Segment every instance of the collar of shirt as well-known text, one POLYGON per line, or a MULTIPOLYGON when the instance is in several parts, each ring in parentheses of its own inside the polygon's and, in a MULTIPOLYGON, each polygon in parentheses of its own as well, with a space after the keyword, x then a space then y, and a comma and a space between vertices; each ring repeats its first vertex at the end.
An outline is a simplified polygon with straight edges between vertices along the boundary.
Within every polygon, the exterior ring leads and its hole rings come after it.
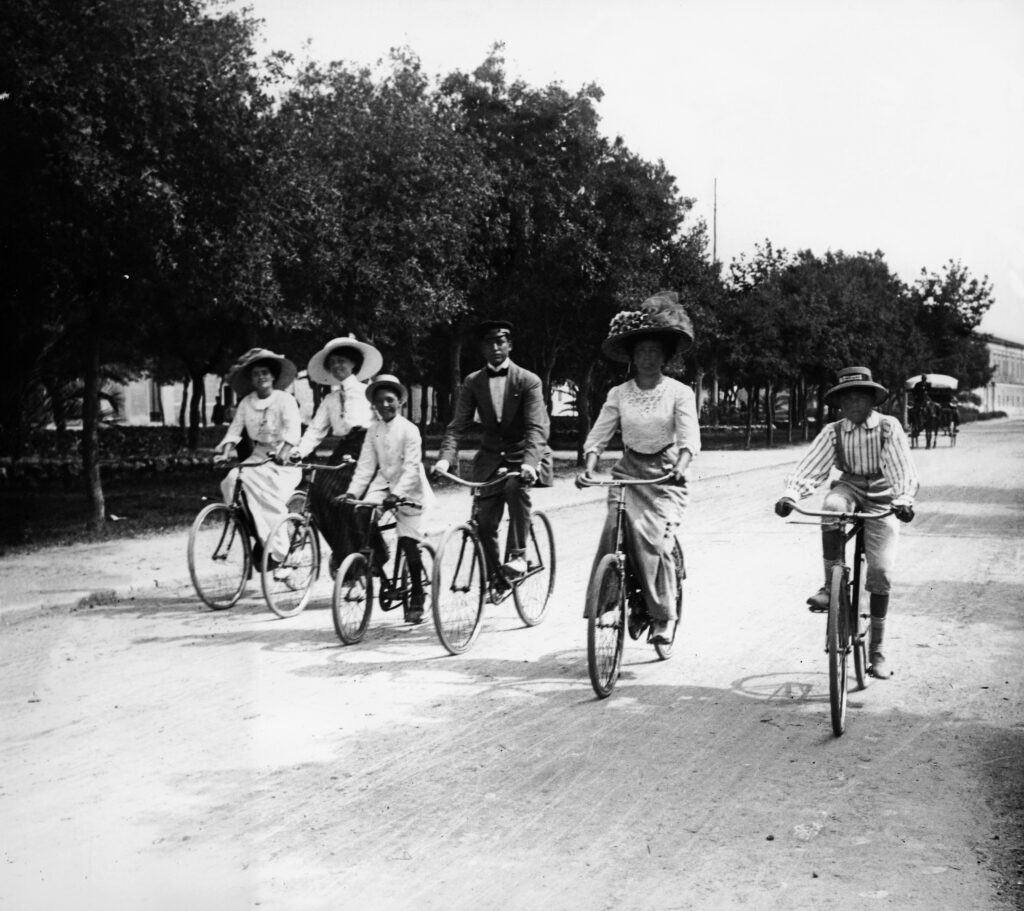
POLYGON ((494 367, 489 364, 485 368, 489 377, 494 378, 495 376, 495 371, 503 371, 507 372, 511 364, 510 358, 506 358, 501 364, 496 367, 494 367))
POLYGON ((873 430, 877 428, 881 422, 879 414, 873 409, 866 419, 860 424, 856 424, 847 418, 843 418, 841 424, 842 430, 846 433, 851 433, 860 427, 869 430, 873 430))

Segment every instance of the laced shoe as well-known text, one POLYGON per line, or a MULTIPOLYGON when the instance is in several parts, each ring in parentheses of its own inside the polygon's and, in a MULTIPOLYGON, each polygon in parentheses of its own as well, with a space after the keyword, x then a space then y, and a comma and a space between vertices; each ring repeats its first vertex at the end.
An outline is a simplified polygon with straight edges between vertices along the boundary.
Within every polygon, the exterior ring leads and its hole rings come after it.
POLYGON ((827 613, 829 608, 830 593, 824 586, 807 599, 808 609, 812 612, 827 613))
POLYGON ((880 679, 888 679, 892 675, 888 668, 884 655, 879 649, 870 653, 869 658, 869 664, 868 671, 871 676, 880 679))

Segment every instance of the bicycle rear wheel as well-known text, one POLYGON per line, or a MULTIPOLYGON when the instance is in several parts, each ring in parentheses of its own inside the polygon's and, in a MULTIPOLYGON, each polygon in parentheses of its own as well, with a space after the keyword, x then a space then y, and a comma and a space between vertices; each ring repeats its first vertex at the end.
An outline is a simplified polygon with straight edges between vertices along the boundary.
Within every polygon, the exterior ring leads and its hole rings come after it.
POLYGON ((373 600, 373 581, 370 563, 362 552, 355 552, 347 556, 340 566, 335 576, 332 603, 332 616, 335 629, 340 640, 347 645, 355 644, 363 638, 371 616, 373 600))
POLYGON ((472 644, 479 632, 481 622, 486 586, 483 551, 474 533, 468 525, 458 525, 447 531, 437 548, 432 581, 432 610, 436 632, 442 644, 452 655, 464 653, 472 644))
POLYGON ((556 561, 554 538, 550 521, 543 512, 533 511, 528 539, 526 556, 528 568, 525 576, 514 583, 514 600, 517 611, 524 624, 529 627, 537 626, 544 619, 555 583, 556 561))
POLYGON ((276 525, 264 543, 261 581, 264 595, 268 605, 275 614, 283 618, 293 617, 302 611, 308 603, 312 587, 319 575, 320 563, 319 544, 314 524, 297 514, 289 514, 276 525), (270 542, 281 541, 281 549, 286 548, 284 556, 278 562, 273 559, 274 548, 270 542))
POLYGON ((587 650, 589 675, 594 691, 599 698, 605 698, 610 695, 618 678, 623 650, 626 621, 626 596, 622 573, 617 556, 613 554, 607 554, 602 558, 594 572, 588 589, 586 608, 588 627, 587 650))
POLYGON ((847 583, 848 570, 841 565, 834 567, 832 572, 827 630, 830 708, 833 733, 838 737, 844 733, 846 720, 848 675, 847 662, 850 650, 849 611, 849 597, 847 583))
POLYGON ((849 590, 851 592, 849 618, 851 634, 853 638, 852 644, 856 682, 859 690, 865 689, 868 683, 867 673, 870 630, 870 618, 868 613, 862 612, 861 607, 867 601, 862 585, 864 565, 863 557, 861 557, 860 566, 855 568, 854 577, 849 590))
POLYGON ((203 508, 196 517, 190 530, 188 544, 188 563, 190 575, 198 596, 210 609, 223 610, 232 607, 241 596, 249 577, 252 560, 248 533, 236 513, 224 503, 214 503, 203 508))
POLYGON ((678 633, 678 628, 681 620, 683 604, 683 581, 685 577, 685 566, 683 552, 677 540, 674 545, 672 554, 676 572, 676 620, 672 630, 672 641, 668 644, 656 642, 654 644, 655 650, 661 660, 667 660, 671 657, 675 639, 678 633))

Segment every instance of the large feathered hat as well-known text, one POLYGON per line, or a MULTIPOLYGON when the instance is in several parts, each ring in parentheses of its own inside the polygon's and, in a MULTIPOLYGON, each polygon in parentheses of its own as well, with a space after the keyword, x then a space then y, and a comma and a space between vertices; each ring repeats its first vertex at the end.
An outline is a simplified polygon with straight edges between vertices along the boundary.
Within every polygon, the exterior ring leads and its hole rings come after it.
POLYGON ((611 321, 607 338, 602 342, 601 349, 605 356, 614 361, 629 363, 631 359, 631 350, 636 340, 642 336, 658 337, 675 343, 675 356, 692 347, 694 336, 692 323, 679 301, 677 292, 661 291, 644 301, 638 309, 623 311, 615 315, 611 321))

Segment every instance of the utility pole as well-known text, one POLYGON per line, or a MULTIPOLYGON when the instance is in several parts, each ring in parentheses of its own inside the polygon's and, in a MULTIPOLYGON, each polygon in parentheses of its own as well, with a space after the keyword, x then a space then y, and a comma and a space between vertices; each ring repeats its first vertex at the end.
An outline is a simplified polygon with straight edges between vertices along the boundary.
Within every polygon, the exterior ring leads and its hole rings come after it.
POLYGON ((714 178, 713 203, 713 230, 712 245, 713 243, 712 258, 713 264, 717 264, 717 178, 714 178))

